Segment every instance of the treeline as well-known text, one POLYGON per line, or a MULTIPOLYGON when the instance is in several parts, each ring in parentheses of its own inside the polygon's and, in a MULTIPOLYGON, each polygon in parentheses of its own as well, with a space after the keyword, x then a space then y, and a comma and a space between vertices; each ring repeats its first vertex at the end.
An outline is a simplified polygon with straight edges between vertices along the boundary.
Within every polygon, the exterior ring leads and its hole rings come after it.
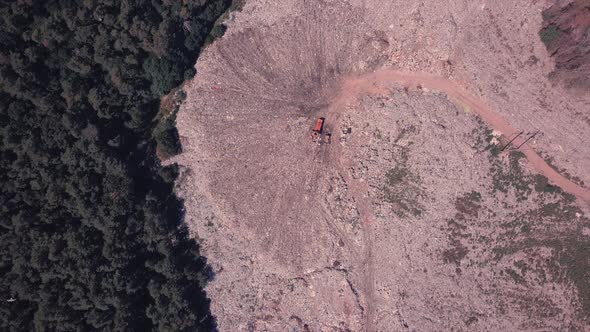
MULTIPOLYGON (((0 0, 0 295, 0 330, 52 330, 75 331, 106 330, 129 331, 164 330, 175 331, 210 330, 216 324, 209 314, 209 303, 202 289, 207 277, 206 261, 199 254, 197 243, 189 239, 183 221, 182 204, 171 189, 178 170, 173 166, 162 168, 156 157, 156 144, 153 136, 160 97, 195 74, 193 67, 201 47, 215 21, 230 5, 231 0, 56 0, 50 1, 0 0)), ((173 129, 158 133, 173 141, 173 129)))

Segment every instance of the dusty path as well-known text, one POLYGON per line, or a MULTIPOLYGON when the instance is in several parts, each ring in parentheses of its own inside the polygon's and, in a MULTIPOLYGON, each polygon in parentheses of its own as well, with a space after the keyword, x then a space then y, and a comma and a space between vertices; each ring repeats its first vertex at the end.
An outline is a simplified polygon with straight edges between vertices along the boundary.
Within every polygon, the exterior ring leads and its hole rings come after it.
MULTIPOLYGON (((343 158, 337 158, 338 162, 338 170, 344 176, 345 180, 349 185, 350 192, 356 203, 360 216, 362 233, 363 247, 362 254, 351 249, 351 255, 356 258, 357 266, 361 272, 360 276, 362 285, 361 288, 365 297, 366 305, 364 309, 364 315, 363 319, 364 323, 365 331, 373 331, 375 300, 374 296, 375 278, 375 270, 373 258, 373 244, 374 238, 372 225, 373 215, 369 199, 369 188, 365 181, 353 179, 349 171, 352 167, 350 160, 343 158)), ((340 149, 335 149, 338 157, 340 154, 340 149)))
MULTIPOLYGON (((449 80, 424 73, 412 73, 389 69, 382 69, 375 72, 348 78, 343 82, 341 91, 334 100, 338 107, 344 106, 363 94, 383 93, 389 84, 396 83, 406 87, 415 87, 419 86, 445 93, 454 102, 468 108, 479 116, 493 129, 500 132, 506 136, 510 136, 519 131, 497 113, 492 110, 476 97, 469 93, 459 85, 449 80)), ((557 172, 544 161, 532 148, 528 148, 524 143, 519 150, 524 153, 531 167, 567 192, 590 204, 590 191, 569 180, 557 172)), ((513 146, 519 146, 525 141, 526 137, 522 136, 513 141, 513 146)))

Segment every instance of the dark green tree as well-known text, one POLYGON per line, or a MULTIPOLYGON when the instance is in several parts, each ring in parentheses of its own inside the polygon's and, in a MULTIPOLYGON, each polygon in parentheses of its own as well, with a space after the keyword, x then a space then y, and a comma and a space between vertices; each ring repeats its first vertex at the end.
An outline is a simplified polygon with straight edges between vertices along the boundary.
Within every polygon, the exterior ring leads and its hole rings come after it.
POLYGON ((230 5, 229 0, 185 1, 154 0, 0 1, 0 275, 0 329, 9 331, 40 330, 86 331, 91 330, 170 330, 175 331, 210 330, 215 326, 203 288, 207 276, 205 259, 200 256, 197 244, 189 238, 182 221, 182 204, 173 193, 173 182, 179 171, 173 166, 162 168, 157 158, 154 136, 160 136, 171 148, 168 153, 178 153, 177 134, 170 124, 163 130, 155 130, 160 97, 168 93, 194 72, 193 66, 205 39, 217 19, 230 5))

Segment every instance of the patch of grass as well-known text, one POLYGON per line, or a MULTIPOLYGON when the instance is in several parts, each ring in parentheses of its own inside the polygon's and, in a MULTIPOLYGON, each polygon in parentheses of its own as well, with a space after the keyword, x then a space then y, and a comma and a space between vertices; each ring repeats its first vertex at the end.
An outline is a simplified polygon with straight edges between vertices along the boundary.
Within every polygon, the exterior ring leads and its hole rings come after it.
POLYGON ((470 234, 467 231, 467 226, 466 226, 460 222, 465 221, 465 217, 459 213, 455 217, 451 219, 447 219, 447 226, 442 230, 448 233, 448 237, 451 243, 453 243, 461 239, 468 239, 470 234))
POLYGON ((408 213, 416 217, 422 215, 423 207, 418 200, 424 195, 419 185, 420 178, 409 169, 408 164, 408 147, 400 147, 401 149, 396 166, 388 171, 385 175, 385 185, 382 187, 383 197, 385 201, 392 204, 394 208, 394 212, 401 218, 407 217, 408 213))
MULTIPOLYGON (((554 256, 541 261, 545 267, 534 264, 536 273, 544 275, 548 273, 552 278, 548 279, 544 277, 542 279, 565 283, 571 283, 576 289, 581 309, 580 315, 590 319, 590 261, 590 237, 582 234, 576 225, 589 225, 590 221, 566 194, 562 192, 561 199, 555 202, 544 203, 539 208, 526 211, 516 217, 512 223, 519 226, 522 232, 520 237, 511 239, 508 245, 495 247, 492 251, 495 255, 494 259, 498 260, 507 255, 511 255, 521 252, 534 252, 534 248, 551 248, 554 256), (528 230, 534 224, 534 233, 528 230)), ((514 264, 521 272, 523 276, 531 268, 521 260, 514 264)), ((515 282, 520 283, 522 276, 516 272, 504 271, 513 278, 515 282)))
POLYGON ((379 140, 383 138, 383 136, 380 130, 379 129, 375 129, 375 131, 373 133, 373 137, 379 140))
POLYGON ((216 23, 210 32, 207 36, 204 42, 204 47, 207 47, 217 39, 223 37, 227 29, 227 27, 222 23, 216 23))
POLYGON ((522 172, 522 170, 520 166, 520 161, 521 159, 525 159, 525 156, 523 152, 516 150, 512 150, 514 151, 510 151, 510 165, 511 169, 514 169, 520 172, 522 172))
MULTIPOLYGON (((576 290, 581 309, 580 315, 590 320, 590 242, 590 237, 583 234, 582 227, 588 227, 590 220, 583 215, 583 211, 575 204, 575 197, 565 192, 560 188, 550 184, 547 178, 541 175, 529 175, 520 164, 525 155, 518 151, 508 151, 508 162, 504 163, 489 145, 492 139, 490 130, 481 122, 480 127, 472 134, 477 135, 476 150, 488 152, 493 187, 491 193, 514 193, 517 199, 516 204, 500 201, 505 207, 513 209, 509 217, 494 221, 494 234, 490 243, 483 241, 484 236, 477 237, 478 242, 493 246, 492 253, 494 260, 499 260, 506 256, 521 256, 526 258, 514 263, 514 268, 502 269, 501 274, 510 278, 517 284, 524 284, 527 273, 532 273, 530 282, 557 282, 572 285, 576 290), (535 200, 523 204, 518 202, 526 200, 533 190, 537 193, 535 200), (552 256, 540 258, 535 254, 540 251, 548 253, 552 256), (521 207, 539 203, 534 208, 518 209, 521 207)), ((475 212, 479 203, 477 195, 466 193, 456 199, 457 214, 449 222, 447 230, 452 247, 443 254, 443 259, 449 262, 462 252, 456 251, 453 244, 464 240, 469 234, 462 223, 470 225, 478 221, 475 212)), ((543 306, 551 314, 556 307, 543 306)), ((572 177, 552 166, 557 171, 574 181, 572 177)), ((524 305, 530 305, 531 300, 525 298, 524 305)), ((550 166, 552 160, 545 158, 550 166)))
POLYGON ((508 193, 510 189, 514 190, 518 201, 526 200, 527 198, 532 192, 533 177, 526 174, 520 165, 520 160, 525 157, 523 153, 519 151, 510 151, 509 156, 509 167, 507 168, 503 165, 502 161, 496 158, 490 159, 492 164, 490 170, 492 174, 493 192, 499 192, 508 193))
POLYGON ((524 278, 518 274, 515 270, 508 268, 504 270, 508 276, 510 276, 516 284, 526 284, 526 282, 524 278))
POLYGON ((409 170, 404 166, 406 165, 396 165, 394 168, 389 170, 386 174, 387 184, 390 186, 394 186, 398 185, 402 183, 406 180, 407 177, 412 175, 409 170))
POLYGON ((423 206, 419 203, 418 198, 420 195, 419 190, 415 187, 407 187, 400 190, 390 187, 383 187, 384 197, 385 201, 393 205, 394 211, 398 217, 403 218, 407 217, 408 213, 416 217, 421 216, 423 211, 423 206))
POLYGON ((445 263, 452 263, 459 266, 461 261, 469 252, 468 248, 462 244, 461 240, 469 239, 471 235, 468 231, 468 227, 461 223, 464 222, 468 222, 477 219, 481 208, 482 198, 481 194, 475 191, 471 191, 463 194, 455 199, 455 205, 457 212, 453 219, 447 219, 447 227, 443 230, 447 232, 450 243, 450 248, 442 252, 442 258, 445 263))
POLYGON ((493 130, 487 126, 483 120, 477 115, 476 120, 479 125, 476 129, 473 129, 471 133, 475 138, 476 140, 474 148, 480 152, 485 152, 489 151, 492 156, 497 157, 500 153, 501 147, 496 144, 492 143, 494 138, 493 130))
POLYGON ((451 241, 451 248, 443 251, 442 256, 444 263, 451 263, 455 264, 459 266, 462 259, 468 254, 469 250, 459 241, 455 239, 455 240, 451 241))
POLYGON ((559 254, 559 264, 566 269, 566 274, 576 288, 578 296, 582 309, 582 313, 585 317, 590 318, 590 239, 578 237, 580 238, 570 239, 566 245, 564 250, 559 254))
POLYGON ((450 244, 450 248, 442 252, 442 256, 443 262, 453 264, 460 266, 461 261, 466 257, 469 252, 468 248, 460 241, 465 240, 469 240, 471 234, 468 231, 468 227, 461 222, 467 222, 472 217, 477 218, 477 215, 480 208, 481 196, 478 192, 471 192, 458 197, 456 201, 457 212, 455 218, 447 219, 447 227, 443 228, 443 231, 447 232, 450 244))
POLYGON ((406 137, 410 134, 414 134, 417 132, 417 128, 414 125, 410 124, 411 125, 406 125, 401 127, 401 129, 399 133, 394 141, 394 144, 396 144, 401 140, 406 137))
MULTIPOLYGON (((232 12, 236 11, 241 12, 246 2, 246 0, 232 0, 232 4, 230 6, 228 10, 228 12, 232 12)), ((223 15, 227 15, 227 12, 226 14, 223 15)))
POLYGON ((571 204, 571 201, 565 199, 554 203, 550 203, 544 204, 541 208, 539 212, 540 217, 545 218, 554 222, 568 222, 577 217, 576 215, 582 215, 582 211, 577 205, 571 204))
POLYGON ((469 192, 471 193, 466 193, 460 197, 456 198, 455 205, 457 211, 468 216, 474 217, 478 217, 478 212, 481 207, 480 202, 481 204, 482 197, 480 193, 475 191, 469 192))
POLYGON ((520 270, 523 276, 527 275, 526 274, 529 269, 528 265, 522 260, 520 260, 514 263, 515 268, 516 267, 520 270))
MULTIPOLYGON (((488 152, 488 158, 491 164, 490 169, 492 176, 492 192, 496 193, 501 192, 507 194, 513 190, 518 201, 524 201, 532 192, 534 188, 535 192, 553 194, 563 194, 561 188, 549 184, 548 179, 541 175, 528 175, 519 163, 526 157, 521 151, 515 150, 508 151, 508 168, 499 157, 501 152, 502 144, 493 144, 493 131, 478 117, 479 128, 473 130, 472 134, 476 136, 476 143, 475 148, 481 152, 488 152)), ((550 159, 545 158, 549 165, 573 181, 579 184, 578 179, 570 176, 566 172, 560 171, 552 165, 550 159)))
POLYGON ((546 27, 540 30, 539 34, 542 41, 546 46, 548 48, 552 46, 559 38, 561 35, 561 31, 560 31, 558 26, 554 24, 551 24, 546 27))
POLYGON ((225 33, 227 29, 226 25, 224 23, 228 18, 231 12, 238 11, 238 12, 242 11, 243 7, 245 3, 245 0, 233 0, 229 8, 223 15, 218 18, 209 34, 206 38, 204 42, 204 47, 206 47, 212 43, 217 39, 222 37, 225 33))
POLYGON ((534 178, 534 185, 535 191, 539 192, 550 193, 556 193, 558 194, 563 192, 560 187, 549 184, 548 178, 542 175, 537 174, 534 178))
POLYGON ((468 327, 473 324, 478 322, 478 317, 476 316, 474 316, 478 314, 476 313, 474 313, 475 315, 471 316, 464 322, 467 327, 468 327))
POLYGON ((176 90, 162 98, 159 112, 155 120, 158 122, 152 133, 157 145, 157 153, 160 159, 164 160, 169 158, 182 152, 179 136, 176 126, 176 115, 180 106, 180 103, 187 97, 183 90, 176 90))

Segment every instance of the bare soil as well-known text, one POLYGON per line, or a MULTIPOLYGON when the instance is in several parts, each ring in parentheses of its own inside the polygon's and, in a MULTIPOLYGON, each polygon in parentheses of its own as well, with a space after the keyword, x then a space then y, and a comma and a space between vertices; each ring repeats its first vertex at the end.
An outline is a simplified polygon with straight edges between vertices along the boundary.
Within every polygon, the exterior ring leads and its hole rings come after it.
POLYGON ((553 64, 538 36, 546 3, 493 3, 461 0, 438 2, 351 1, 252 1, 228 19, 226 35, 208 47, 197 64, 197 77, 186 85, 187 98, 176 118, 184 153, 172 160, 184 167, 177 191, 185 200, 186 218, 193 235, 200 240, 215 275, 207 289, 221 331, 414 331, 585 330, 588 326, 590 303, 589 271, 590 223, 588 217, 590 156, 588 110, 590 95, 571 96, 547 80, 553 64), (334 133, 331 145, 312 144, 309 133, 317 115, 326 117, 327 129, 334 133), (551 167, 539 154, 551 157, 551 167))

